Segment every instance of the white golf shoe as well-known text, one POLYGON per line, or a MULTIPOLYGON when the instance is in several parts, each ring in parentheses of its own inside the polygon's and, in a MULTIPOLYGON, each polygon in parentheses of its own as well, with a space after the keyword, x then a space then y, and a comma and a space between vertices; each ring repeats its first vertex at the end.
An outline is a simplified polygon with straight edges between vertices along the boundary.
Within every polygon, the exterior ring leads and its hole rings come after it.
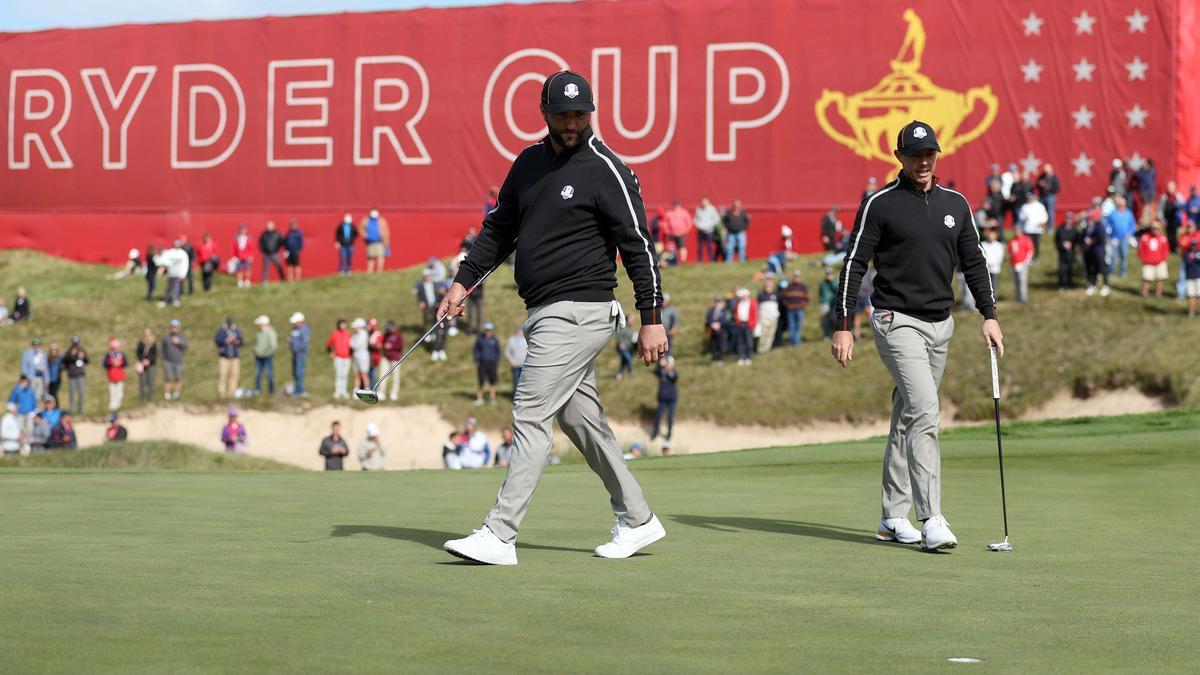
POLYGON ((922 529, 922 548, 931 551, 952 549, 956 547, 958 542, 944 517, 940 514, 926 520, 922 529))
POLYGON ((489 529, 485 526, 475 530, 470 536, 461 539, 446 541, 443 546, 444 550, 458 557, 469 560, 492 565, 514 565, 518 564, 515 548, 515 544, 503 542, 489 529))
POLYGON ((611 541, 596 548, 595 555, 600 557, 614 559, 628 558, 643 548, 665 537, 666 532, 656 515, 652 515, 651 519, 646 523, 637 527, 630 527, 625 525, 618 519, 615 526, 611 531, 613 536, 611 541))
POLYGON ((922 535, 917 529, 913 527, 907 518, 887 518, 880 521, 875 538, 880 541, 908 544, 918 543, 922 541, 922 535))

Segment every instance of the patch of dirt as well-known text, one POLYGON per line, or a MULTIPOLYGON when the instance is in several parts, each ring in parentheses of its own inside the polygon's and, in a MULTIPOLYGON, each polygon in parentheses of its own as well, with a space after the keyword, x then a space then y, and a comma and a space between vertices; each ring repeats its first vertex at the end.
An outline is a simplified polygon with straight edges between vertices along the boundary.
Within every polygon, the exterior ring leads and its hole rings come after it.
MULTIPOLYGON (((364 439, 367 422, 378 424, 387 454, 386 467, 392 470, 441 468, 441 445, 455 426, 442 418, 434 406, 399 407, 383 405, 371 408, 317 407, 302 414, 243 410, 240 417, 247 428, 249 441, 246 453, 313 470, 323 469, 323 459, 317 452, 321 439, 328 434, 331 421, 339 419, 352 451, 345 464, 350 471, 360 468, 354 452, 364 439)), ((793 427, 727 426, 701 421, 681 421, 675 425, 672 454, 698 454, 752 448, 856 440, 887 434, 887 420, 864 424, 825 422, 793 427)), ((181 441, 214 451, 224 451, 218 436, 226 420, 223 412, 160 407, 123 420, 131 439, 181 441)), ((1022 420, 1040 420, 1086 416, 1103 416, 1160 411, 1167 407, 1163 400, 1131 388, 1102 392, 1087 399, 1075 399, 1069 391, 1061 392, 1041 408, 1021 416, 1022 420)), ((648 443, 647 433, 640 425, 613 421, 612 426, 623 447, 636 440, 648 446, 652 454, 659 454, 662 442, 648 443)), ((76 425, 80 446, 97 444, 103 441, 104 424, 83 423, 76 425)), ((953 420, 953 409, 949 406, 943 411, 944 427, 965 426, 953 420)), ((499 443, 499 429, 485 429, 493 448, 499 443)), ((556 436, 556 448, 571 447, 560 431, 556 436)))

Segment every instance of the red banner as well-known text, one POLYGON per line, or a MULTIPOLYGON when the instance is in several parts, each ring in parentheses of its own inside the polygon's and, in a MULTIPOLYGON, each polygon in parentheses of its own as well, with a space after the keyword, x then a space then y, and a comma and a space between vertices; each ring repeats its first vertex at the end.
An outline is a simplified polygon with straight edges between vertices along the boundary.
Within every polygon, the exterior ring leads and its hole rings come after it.
MULTIPOLYGON (((535 101, 545 74, 568 66, 590 77, 598 102, 593 124, 600 137, 638 169, 649 206, 708 195, 722 205, 740 197, 756 217, 750 236, 752 251, 762 254, 779 245, 779 223, 791 224, 803 249, 817 246, 817 219, 830 203, 856 204, 867 176, 890 177, 896 168, 888 150, 900 125, 915 117, 933 124, 945 152, 938 171, 976 201, 993 160, 1033 169, 1052 162, 1064 181, 1059 209, 1084 202, 1104 186, 1113 157, 1156 160, 1161 188, 1175 174, 1180 128, 1196 130, 1196 115, 1177 105, 1177 32, 1183 16, 1175 0, 1046 2, 943 1, 798 3, 785 0, 628 0, 337 15, 0 34, 0 126, 5 130, 0 168, 0 246, 31 245, 80 258, 119 260, 130 246, 210 229, 225 243, 238 221, 298 218, 312 241, 330 238, 341 213, 378 205, 392 222, 398 264, 449 252, 467 226, 478 221, 487 187, 500 183, 513 156, 544 132, 535 101)), ((333 270, 333 247, 320 244, 308 264, 316 273, 333 270)))

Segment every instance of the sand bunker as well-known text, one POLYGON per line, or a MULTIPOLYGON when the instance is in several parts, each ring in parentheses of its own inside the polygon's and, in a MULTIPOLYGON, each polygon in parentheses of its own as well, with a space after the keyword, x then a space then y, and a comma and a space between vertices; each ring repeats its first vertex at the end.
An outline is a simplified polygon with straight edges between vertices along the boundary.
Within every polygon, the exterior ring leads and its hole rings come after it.
MULTIPOLYGON (((331 421, 339 420, 352 449, 345 468, 353 470, 360 468, 354 452, 365 437, 366 423, 378 424, 387 451, 386 466, 389 470, 441 468, 441 444, 461 420, 450 423, 432 406, 403 407, 382 405, 374 408, 322 406, 299 413, 241 411, 250 438, 246 453, 315 470, 323 469, 323 458, 316 453, 321 439, 328 434, 331 421)), ((825 422, 799 427, 725 426, 700 421, 681 421, 675 425, 672 447, 674 454, 697 454, 750 448, 853 440, 886 434, 889 423, 882 421, 861 425, 825 422)), ((123 420, 132 439, 184 441, 214 451, 223 451, 218 435, 226 420, 222 412, 171 407, 141 411, 123 420)), ((1062 392, 1041 408, 1021 417, 1031 420, 1153 412, 1166 408, 1163 401, 1132 388, 1101 392, 1085 400, 1073 398, 1069 392, 1062 392)), ((614 422, 613 427, 623 446, 635 441, 647 443, 647 432, 638 424, 614 422)), ((104 425, 83 423, 76 425, 81 447, 102 442, 104 425)), ((485 428, 493 447, 499 442, 499 430, 485 428)), ((555 447, 566 451, 570 444, 559 432, 555 447)), ((661 444, 649 445, 653 454, 658 452, 661 444)), ((952 420, 945 426, 960 426, 952 420)))

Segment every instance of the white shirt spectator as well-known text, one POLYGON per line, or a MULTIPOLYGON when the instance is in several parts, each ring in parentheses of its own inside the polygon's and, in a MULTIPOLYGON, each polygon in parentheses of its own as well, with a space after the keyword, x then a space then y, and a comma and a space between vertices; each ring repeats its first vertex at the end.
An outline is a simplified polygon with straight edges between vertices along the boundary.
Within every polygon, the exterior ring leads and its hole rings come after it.
POLYGON ((490 452, 486 435, 481 430, 476 430, 470 437, 463 446, 459 455, 461 465, 463 469, 472 469, 485 467, 488 456, 490 452))
POLYGON ((1044 205, 1040 201, 1034 200, 1022 204, 1019 214, 1019 218, 1021 222, 1023 231, 1027 234, 1041 234, 1045 232, 1045 228, 1049 219, 1049 215, 1044 205))
POLYGON ((528 343, 523 334, 514 334, 508 340, 505 347, 505 356, 511 367, 516 368, 522 367, 527 355, 528 349, 528 343))
POLYGON ((993 275, 997 275, 1001 272, 1005 254, 1005 245, 999 241, 985 241, 981 243, 984 253, 988 272, 993 275))
POLYGON ((439 259, 433 259, 424 269, 430 272, 432 282, 439 285, 444 284, 447 280, 447 269, 445 264, 439 259))
POLYGON ((710 204, 707 206, 701 206, 696 209, 693 219, 695 228, 699 231, 707 234, 713 232, 721 219, 720 213, 714 205, 710 204))
POLYGON ((157 264, 165 268, 168 277, 178 279, 186 278, 190 262, 187 254, 182 248, 167 248, 157 257, 157 264))
POLYGON ((16 405, 10 404, 7 409, 6 413, 0 421, 0 448, 6 453, 14 453, 20 451, 20 445, 22 426, 21 420, 16 413, 16 405))
POLYGON ((363 470, 368 471, 384 470, 386 462, 386 453, 382 444, 378 439, 367 438, 358 448, 357 455, 363 470))

